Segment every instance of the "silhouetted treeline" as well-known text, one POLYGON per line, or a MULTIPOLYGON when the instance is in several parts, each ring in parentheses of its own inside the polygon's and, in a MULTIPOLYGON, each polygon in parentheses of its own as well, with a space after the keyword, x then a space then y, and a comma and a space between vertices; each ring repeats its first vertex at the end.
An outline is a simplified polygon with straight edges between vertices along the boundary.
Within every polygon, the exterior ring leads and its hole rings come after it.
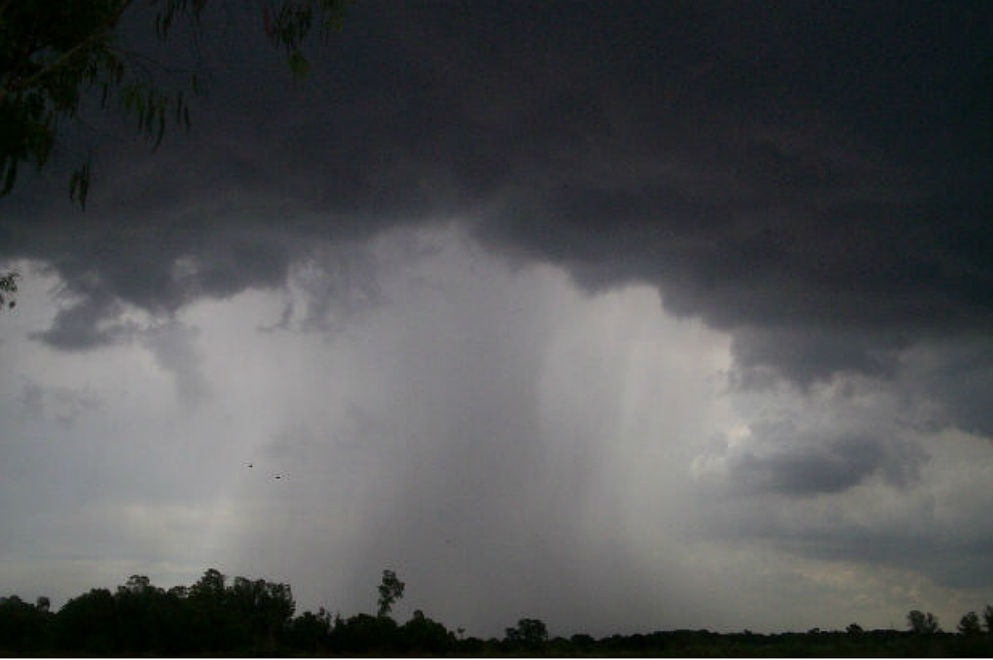
POLYGON ((544 622, 525 617, 506 630, 503 639, 464 638, 461 628, 455 633, 418 611, 402 625, 389 616, 390 607, 403 596, 404 585, 392 571, 384 571, 377 615, 359 614, 346 618, 321 610, 296 615, 290 585, 237 577, 230 582, 219 572, 210 568, 194 585, 164 589, 151 585, 147 577, 134 575, 114 591, 94 589, 68 601, 58 612, 50 612, 50 601, 42 596, 34 605, 14 596, 0 598, 0 654, 10 656, 254 656, 267 655, 296 656, 738 656, 993 656, 993 607, 963 615, 955 633, 942 632, 934 615, 914 610, 908 614, 908 631, 865 630, 853 623, 844 631, 772 634, 733 633, 681 630, 595 638, 586 634, 549 638, 544 622))

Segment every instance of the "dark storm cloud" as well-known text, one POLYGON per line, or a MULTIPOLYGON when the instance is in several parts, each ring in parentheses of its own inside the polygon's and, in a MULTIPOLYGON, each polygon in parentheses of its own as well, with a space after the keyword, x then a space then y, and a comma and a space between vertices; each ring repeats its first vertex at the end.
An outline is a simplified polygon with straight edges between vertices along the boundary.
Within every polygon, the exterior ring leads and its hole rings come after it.
POLYGON ((121 301, 164 315, 201 296, 226 297, 249 287, 281 286, 294 262, 315 242, 368 236, 394 224, 456 218, 472 223, 478 236, 506 253, 558 264, 593 291, 637 280, 659 285, 666 308, 735 333, 734 352, 746 381, 766 371, 805 384, 848 370, 891 377, 897 352, 925 338, 993 329, 991 102, 991 10, 986 4, 792 3, 767 5, 572 3, 437 5, 362 3, 318 55, 309 81, 295 86, 265 47, 254 17, 229 8, 207 20, 222 35, 202 46, 211 75, 211 95, 199 104, 192 138, 178 137, 152 157, 130 144, 101 147, 102 178, 84 217, 30 189, 8 204, 0 254, 38 258, 54 266, 81 302, 63 311, 42 338, 58 347, 88 347, 110 340, 121 301))
POLYGON ((798 449, 788 450, 766 457, 758 457, 753 454, 743 455, 733 467, 733 476, 747 489, 755 488, 790 495, 840 492, 856 485, 872 474, 880 472, 889 480, 902 485, 916 470, 917 456, 907 461, 902 457, 892 464, 886 464, 889 452, 883 443, 862 437, 851 437, 802 450, 798 449))
POLYGON ((726 467, 726 486, 731 494, 742 495, 776 494, 790 496, 810 496, 826 493, 841 493, 877 474, 894 487, 907 486, 917 479, 921 465, 928 459, 917 446, 883 434, 866 431, 822 431, 799 428, 789 420, 769 420, 751 424, 748 442, 740 446, 726 448, 722 451, 726 467))
POLYGON ((827 329, 819 327, 791 327, 773 326, 757 328, 753 326, 735 332, 731 348, 737 367, 732 376, 734 385, 745 387, 767 385, 776 375, 770 369, 771 364, 778 367, 778 372, 798 384, 808 386, 816 381, 828 379, 838 370, 850 370, 874 376, 890 377, 898 370, 898 351, 906 345, 907 340, 899 334, 892 332, 872 335, 852 329, 827 329))
POLYGON ((903 358, 908 376, 902 386, 911 400, 938 404, 929 408, 930 413, 922 421, 929 427, 954 425, 966 432, 993 437, 993 410, 988 402, 993 401, 993 354, 988 347, 988 337, 973 337, 951 342, 947 341, 918 350, 903 358))
POLYGON ((116 317, 121 307, 110 295, 91 291, 77 296, 76 301, 58 311, 49 329, 42 332, 36 332, 32 336, 53 347, 66 350, 85 350, 114 343, 129 334, 128 329, 120 323, 107 322, 107 319, 116 317))

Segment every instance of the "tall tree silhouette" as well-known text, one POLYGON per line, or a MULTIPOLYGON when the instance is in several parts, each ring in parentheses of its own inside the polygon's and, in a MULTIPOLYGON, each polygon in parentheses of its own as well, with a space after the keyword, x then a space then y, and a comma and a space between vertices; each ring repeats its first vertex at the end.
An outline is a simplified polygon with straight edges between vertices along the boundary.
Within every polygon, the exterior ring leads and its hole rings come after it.
POLYGON ((384 617, 388 616, 395 602, 402 598, 405 586, 405 583, 399 580, 393 570, 384 570, 381 583, 378 588, 379 595, 378 602, 378 617, 384 617))
POLYGON ((940 631, 940 627, 937 618, 930 612, 925 613, 918 610, 911 610, 907 616, 908 625, 913 633, 918 634, 933 634, 940 631))

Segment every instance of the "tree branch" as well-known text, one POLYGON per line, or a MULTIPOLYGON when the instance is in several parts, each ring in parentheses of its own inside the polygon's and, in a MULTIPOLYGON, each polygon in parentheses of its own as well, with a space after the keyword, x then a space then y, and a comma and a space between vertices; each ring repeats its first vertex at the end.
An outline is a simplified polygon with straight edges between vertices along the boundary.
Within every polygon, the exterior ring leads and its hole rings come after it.
POLYGON ((108 17, 106 21, 85 38, 75 45, 64 52, 56 59, 46 64, 40 69, 31 75, 21 80, 15 82, 8 88, 0 89, 0 104, 12 92, 17 92, 32 85, 42 78, 63 65, 107 33, 114 27, 131 4, 133 0, 123 0, 118 9, 108 17))

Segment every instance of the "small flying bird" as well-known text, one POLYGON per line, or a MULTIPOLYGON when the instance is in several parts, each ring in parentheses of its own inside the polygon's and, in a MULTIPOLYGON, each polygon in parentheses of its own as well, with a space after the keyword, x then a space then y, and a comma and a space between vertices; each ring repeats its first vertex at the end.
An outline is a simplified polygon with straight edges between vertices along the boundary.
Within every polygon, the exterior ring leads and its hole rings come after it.
POLYGON ((283 476, 278 474, 273 476, 275 477, 273 478, 277 479, 281 479, 282 477, 283 476))
POLYGON ((252 463, 248 463, 247 466, 249 468, 253 468, 253 464, 252 463))

